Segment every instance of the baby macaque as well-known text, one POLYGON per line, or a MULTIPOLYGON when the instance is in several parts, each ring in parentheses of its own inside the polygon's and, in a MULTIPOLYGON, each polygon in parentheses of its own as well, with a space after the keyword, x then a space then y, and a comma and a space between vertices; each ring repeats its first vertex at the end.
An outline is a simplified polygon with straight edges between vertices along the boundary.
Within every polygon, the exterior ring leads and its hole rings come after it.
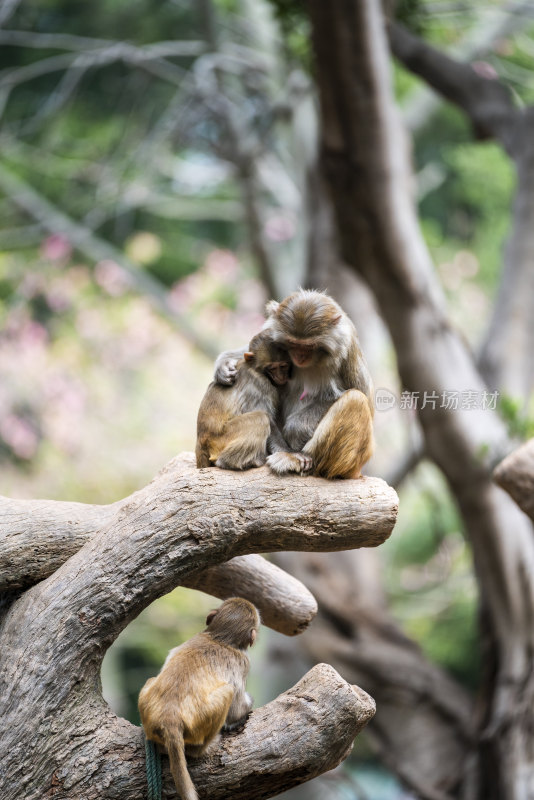
MULTIPOLYGON (((292 380, 281 398, 281 433, 289 447, 285 448, 276 441, 266 462, 273 471, 279 473, 311 471, 315 475, 331 478, 356 478, 361 476, 361 468, 371 457, 373 449, 372 419, 373 415, 372 384, 353 324, 337 303, 325 294, 316 291, 298 290, 280 303, 273 301, 266 306, 268 316, 263 329, 271 341, 288 352, 293 366, 292 380), (309 466, 303 467, 302 456, 308 456, 309 466)), ((233 379, 236 351, 220 355, 217 362, 215 379, 227 383, 233 379)))
POLYGON ((205 630, 170 652, 159 674, 146 682, 139 695, 139 710, 146 737, 166 749, 169 756, 171 772, 181 800, 198 800, 197 793, 187 769, 185 749, 190 756, 200 757, 218 736, 223 726, 234 728, 244 723, 252 708, 253 701, 246 691, 246 680, 249 669, 248 647, 254 644, 260 623, 260 617, 254 605, 242 598, 230 598, 208 615, 205 630))
POLYGON ((198 411, 196 453, 197 467, 215 466, 227 469, 244 469, 264 465, 268 452, 288 448, 277 426, 277 418, 280 401, 279 388, 286 385, 289 378, 291 363, 287 352, 274 344, 266 334, 260 333, 251 340, 249 347, 236 364, 235 379, 232 385, 226 387, 213 381, 209 386, 198 411))

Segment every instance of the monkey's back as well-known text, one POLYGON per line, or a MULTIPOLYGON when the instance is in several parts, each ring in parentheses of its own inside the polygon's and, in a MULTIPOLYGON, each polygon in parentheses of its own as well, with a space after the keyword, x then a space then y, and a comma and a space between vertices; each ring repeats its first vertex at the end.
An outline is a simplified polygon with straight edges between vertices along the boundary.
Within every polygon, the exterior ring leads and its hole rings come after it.
POLYGON ((277 391, 267 377, 250 366, 244 360, 238 363, 236 379, 233 385, 227 386, 214 382, 210 383, 201 403, 197 418, 196 458, 198 467, 208 467, 214 463, 225 446, 228 424, 234 419, 247 413, 258 411, 265 411, 271 417, 275 416, 278 400, 277 391))
POLYGON ((234 695, 233 677, 237 666, 241 673, 248 671, 248 658, 246 654, 232 647, 214 641, 205 633, 200 633, 170 652, 158 676, 148 680, 139 694, 139 709, 142 723, 148 738, 165 745, 159 728, 181 726, 185 744, 201 744, 218 732, 223 725, 234 695), (151 725, 151 720, 158 720, 158 726, 151 725))

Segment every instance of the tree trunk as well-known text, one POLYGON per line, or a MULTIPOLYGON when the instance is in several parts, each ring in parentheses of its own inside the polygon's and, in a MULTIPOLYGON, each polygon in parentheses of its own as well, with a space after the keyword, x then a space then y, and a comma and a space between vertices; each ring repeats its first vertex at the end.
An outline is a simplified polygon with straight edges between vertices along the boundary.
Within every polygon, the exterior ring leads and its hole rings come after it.
POLYGON ((488 623, 488 664, 485 692, 487 704, 482 713, 475 745, 466 751, 465 764, 477 758, 478 780, 466 779, 471 770, 459 775, 455 792, 459 797, 507 800, 525 798, 534 793, 534 748, 530 702, 534 686, 534 633, 531 622, 534 609, 534 540, 529 522, 491 480, 491 467, 509 446, 505 430, 495 413, 481 408, 467 411, 448 409, 440 404, 445 392, 456 391, 460 399, 473 392, 482 399, 485 386, 463 341, 447 319, 443 299, 416 220, 408 162, 408 150, 391 91, 385 22, 379 5, 371 0, 346 0, 327 6, 319 0, 309 0, 322 113, 322 162, 331 191, 345 260, 362 274, 372 288, 395 345, 402 382, 406 390, 436 399, 418 410, 428 455, 442 468, 460 508, 472 548, 483 609, 488 623))

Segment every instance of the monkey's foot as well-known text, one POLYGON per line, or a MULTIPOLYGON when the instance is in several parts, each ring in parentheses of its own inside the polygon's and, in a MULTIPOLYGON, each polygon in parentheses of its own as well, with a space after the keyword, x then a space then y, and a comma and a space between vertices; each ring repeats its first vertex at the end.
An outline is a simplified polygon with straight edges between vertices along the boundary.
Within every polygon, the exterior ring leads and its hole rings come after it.
POLYGON ((277 452, 267 457, 267 463, 273 472, 280 474, 284 474, 294 472, 302 474, 309 472, 312 468, 313 464, 312 458, 307 454, 300 452, 295 453, 283 452, 277 452))

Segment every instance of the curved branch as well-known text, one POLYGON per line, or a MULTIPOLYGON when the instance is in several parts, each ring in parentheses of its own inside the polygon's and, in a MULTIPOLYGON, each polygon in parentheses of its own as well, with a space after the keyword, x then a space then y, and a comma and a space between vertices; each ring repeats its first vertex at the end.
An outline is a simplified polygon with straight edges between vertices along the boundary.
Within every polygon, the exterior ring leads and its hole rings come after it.
MULTIPOLYGON (((123 627, 154 599, 187 579, 198 582, 198 573, 232 557, 261 550, 333 550, 380 544, 391 532, 398 507, 395 492, 378 479, 340 481, 271 475, 265 467, 239 474, 215 469, 197 470, 192 456, 173 459, 146 488, 106 511, 107 524, 49 578, 25 592, 8 610, 1 626, 0 671, 0 716, 3 721, 0 745, 5 756, 0 774, 2 797, 13 800, 23 794, 27 800, 43 797, 124 800, 138 797, 144 781, 144 760, 140 730, 113 715, 100 695, 99 670, 105 650, 123 627)), ((361 691, 351 689, 332 668, 322 665, 271 705, 254 713, 243 734, 224 740, 221 748, 191 770, 203 797, 266 798, 331 768, 347 755, 354 737, 374 712, 373 702, 361 691)), ((221 587, 221 575, 211 569, 203 587, 221 587)), ((270 576, 272 593, 279 589, 277 571, 269 565, 263 576, 270 576)), ((16 503, 15 513, 21 521, 21 503, 16 503)), ((74 516, 82 507, 68 504, 74 516)), ((47 504, 37 506, 44 517, 47 504)), ((250 590, 261 594, 261 586, 250 590)))
POLYGON ((494 471, 494 478, 498 485, 507 491, 523 511, 534 521, 534 437, 512 453, 501 462, 494 471))
POLYGON ((294 636, 305 630, 317 613, 317 602, 304 584, 278 567, 258 555, 238 556, 225 563, 188 576, 183 580, 182 585, 224 599, 233 596, 241 596, 253 602, 260 612, 263 624, 288 636, 294 636))
POLYGON ((273 476, 265 467, 241 473, 215 469, 197 470, 192 457, 173 459, 146 488, 129 497, 98 533, 50 577, 25 593, 8 611, 2 628, 5 642, 0 658, 5 679, 11 685, 19 684, 21 668, 27 681, 35 680, 31 689, 35 705, 57 704, 77 693, 83 678, 92 685, 107 647, 124 627, 155 599, 183 582, 187 576, 236 556, 262 551, 297 550, 333 551, 380 544, 390 535, 397 515, 397 495, 380 479, 333 481, 311 478, 273 476), (62 631, 56 669, 50 669, 50 635, 53 630, 62 631), (20 654, 32 643, 32 663, 21 666, 20 654), (43 669, 48 680, 40 680, 43 669))
MULTIPOLYGON (((190 761, 189 768, 201 799, 220 800, 231 796, 233 800, 253 800, 272 796, 334 768, 349 754, 355 737, 375 713, 374 701, 363 691, 346 683, 332 667, 322 664, 309 671, 296 685, 267 705, 254 711, 241 732, 223 735, 220 742, 201 760, 190 761)), ((25 783, 24 797, 28 800, 40 800, 50 794, 56 800, 137 800, 146 794, 145 755, 141 729, 113 715, 103 703, 93 701, 92 705, 68 709, 58 715, 32 766, 31 776, 23 775, 22 759, 15 757, 15 747, 3 763, 2 800, 17 800, 21 797, 20 786, 25 783)), ((165 756, 163 762, 164 798, 177 798, 165 756)), ((25 721, 35 724, 35 715, 29 706, 25 721)))

